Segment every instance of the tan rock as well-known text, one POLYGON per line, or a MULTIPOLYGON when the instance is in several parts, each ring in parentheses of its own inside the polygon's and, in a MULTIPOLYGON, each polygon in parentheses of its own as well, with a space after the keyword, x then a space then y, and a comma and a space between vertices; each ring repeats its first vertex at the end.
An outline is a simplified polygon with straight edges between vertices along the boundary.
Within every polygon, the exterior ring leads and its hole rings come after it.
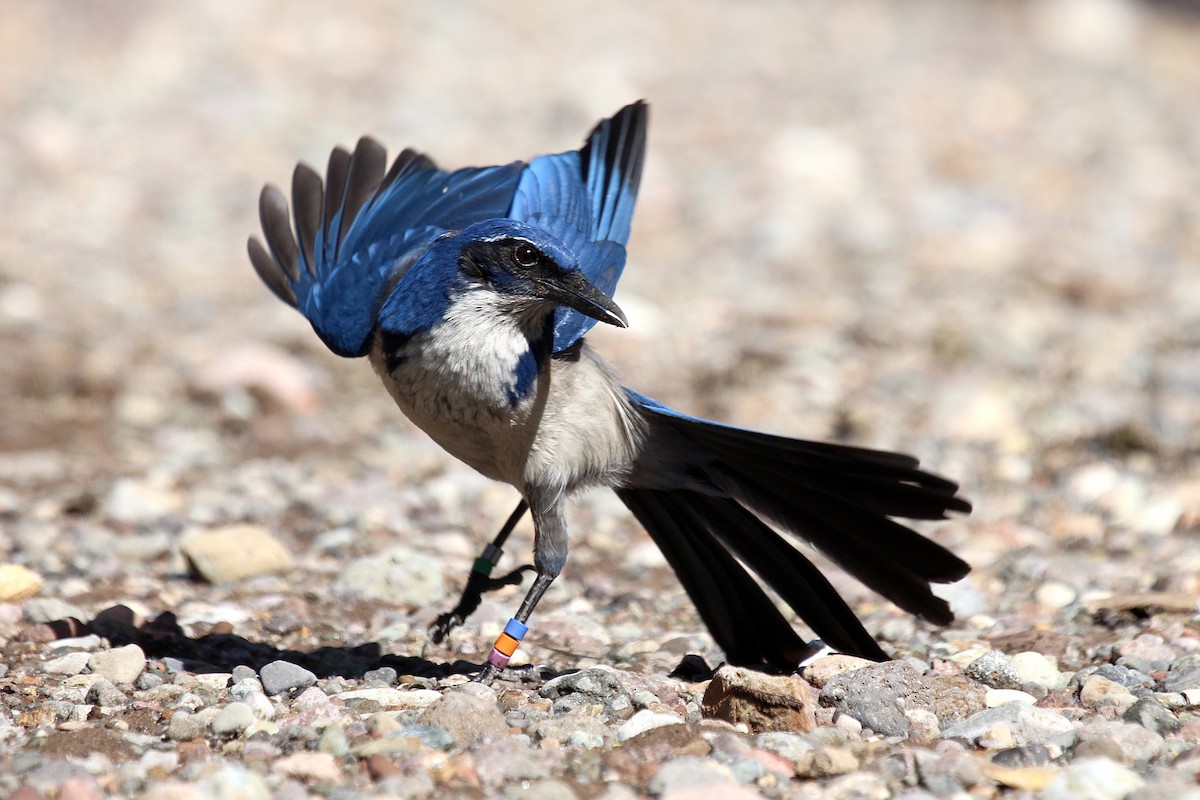
POLYGON ((792 676, 773 676, 742 668, 725 666, 717 672, 703 695, 701 710, 705 717, 721 719, 734 724, 745 722, 754 731, 808 731, 815 727, 813 703, 809 685, 799 678, 792 676))

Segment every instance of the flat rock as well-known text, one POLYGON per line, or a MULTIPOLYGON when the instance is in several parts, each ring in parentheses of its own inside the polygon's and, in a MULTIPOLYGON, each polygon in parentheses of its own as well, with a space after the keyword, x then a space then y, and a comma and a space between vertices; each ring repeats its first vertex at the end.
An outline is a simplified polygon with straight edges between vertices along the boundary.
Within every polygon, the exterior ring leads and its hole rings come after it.
POLYGON ((1075 729, 1071 722, 1057 713, 1019 701, 1014 702, 981 711, 964 720, 943 729, 941 737, 947 739, 960 738, 975 743, 989 734, 995 726, 1002 723, 1007 726, 1012 735, 1013 747, 1034 743, 1042 743, 1060 736, 1073 736, 1075 729))
POLYGON ((293 560, 289 551, 262 526, 240 524, 205 530, 195 531, 182 538, 181 549, 194 573, 212 583, 226 583, 260 575, 282 573, 292 569, 293 560))
POLYGON ((906 710, 921 709, 933 712, 943 729, 985 707, 985 689, 960 675, 921 676, 910 664, 902 662, 886 662, 836 676, 827 683, 820 696, 821 702, 855 718, 865 727, 886 735, 906 735, 912 725, 905 715, 906 710))

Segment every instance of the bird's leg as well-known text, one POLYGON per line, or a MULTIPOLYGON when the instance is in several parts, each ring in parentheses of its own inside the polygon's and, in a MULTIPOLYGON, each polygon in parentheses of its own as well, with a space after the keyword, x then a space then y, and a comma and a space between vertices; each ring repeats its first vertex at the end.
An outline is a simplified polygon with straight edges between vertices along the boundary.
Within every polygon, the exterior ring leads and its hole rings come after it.
POLYGON ((474 679, 479 683, 488 683, 506 666, 528 630, 527 622, 535 607, 562 569, 567 557, 567 531, 562 509, 562 489, 545 489, 538 487, 527 487, 526 495, 532 509, 535 528, 534 563, 537 575, 515 615, 509 621, 496 641, 480 674, 474 679))
POLYGON ((534 570, 532 566, 524 565, 498 578, 490 578, 492 571, 502 556, 504 543, 530 506, 522 499, 492 542, 487 545, 480 556, 476 558, 459 601, 453 609, 440 615, 429 627, 427 643, 440 644, 452 630, 460 625, 478 608, 483 594, 508 585, 514 585, 520 582, 524 572, 534 570))

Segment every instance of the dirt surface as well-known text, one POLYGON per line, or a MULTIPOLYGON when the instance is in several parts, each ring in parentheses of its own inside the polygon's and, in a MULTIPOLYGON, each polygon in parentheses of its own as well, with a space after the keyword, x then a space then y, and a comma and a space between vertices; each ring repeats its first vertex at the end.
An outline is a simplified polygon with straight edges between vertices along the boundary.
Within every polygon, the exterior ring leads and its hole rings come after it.
MULTIPOLYGON (((1200 768, 1200 148, 1200 18, 1188 4, 1113 0, 697 3, 445 4, 226 2, 19 2, 0 12, 0 558, 0 586, 0 793, 47 796, 249 797, 359 796, 674 797, 874 797, 906 796, 1184 797, 1200 768), (905 683, 877 709, 848 706, 855 693, 821 689, 813 733, 757 733, 699 721, 705 683, 666 677, 689 654, 721 659, 654 546, 611 494, 586 495, 571 509, 572 560, 543 602, 516 663, 533 664, 484 694, 458 689, 521 597, 516 586, 494 594, 447 644, 422 650, 427 625, 453 602, 474 556, 518 499, 449 458, 401 417, 365 363, 338 359, 256 279, 244 252, 262 182, 286 185, 298 158, 321 167, 331 146, 372 133, 393 151, 415 145, 447 167, 498 163, 576 147, 595 121, 638 97, 651 102, 650 150, 619 300, 632 326, 589 336, 630 385, 689 412, 781 433, 914 452, 929 469, 959 480, 976 513, 923 529, 975 566, 969 579, 947 590, 960 619, 952 630, 922 626, 834 570, 830 578, 908 674, 865 677, 905 683), (214 584, 191 577, 183 546, 237 524, 247 577, 214 584), (420 716, 462 693, 477 705, 469 732, 420 716), (546 693, 547 678, 601 664, 601 689, 546 693), (263 671, 278 659, 307 669, 316 686, 263 671), (629 746, 652 714, 678 731, 629 746), (953 725, 1019 702, 975 733, 953 725)), ((508 548, 510 566, 527 560, 532 532, 523 524, 508 548)))

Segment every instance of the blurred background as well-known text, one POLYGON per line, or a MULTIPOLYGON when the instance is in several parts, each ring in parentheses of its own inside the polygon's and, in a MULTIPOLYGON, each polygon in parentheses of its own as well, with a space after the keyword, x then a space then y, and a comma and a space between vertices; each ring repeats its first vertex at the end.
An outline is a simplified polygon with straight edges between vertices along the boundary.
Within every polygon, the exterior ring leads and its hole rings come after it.
MULTIPOLYGON (((1099 592, 1196 589, 1200 564, 1200 224, 1200 18, 1191 4, 1100 0, 882 0, 619 3, 353 3, 194 0, 188 3, 11 0, 0 15, 0 559, 27 562, 51 580, 46 591, 82 604, 104 585, 112 598, 137 598, 141 577, 169 574, 175 535, 191 527, 246 520, 268 525, 316 574, 335 575, 340 559, 400 540, 444 556, 450 586, 516 499, 441 454, 396 411, 365 362, 341 361, 257 281, 244 252, 263 182, 286 185, 299 158, 322 169, 330 147, 372 134, 394 151, 411 144, 447 167, 500 163, 578 147, 596 120, 641 97, 652 105, 649 157, 619 300, 633 325, 592 336, 629 384, 685 410, 776 432, 916 452, 930 469, 960 480, 977 513, 930 529, 978 567, 959 610, 1047 619, 1099 592)), ((595 496, 574 511, 578 564, 610 567, 586 576, 569 566, 563 582, 601 593, 627 590, 645 568, 670 577, 615 500, 595 496)), ((839 581, 859 607, 891 615, 863 590, 839 581)))

